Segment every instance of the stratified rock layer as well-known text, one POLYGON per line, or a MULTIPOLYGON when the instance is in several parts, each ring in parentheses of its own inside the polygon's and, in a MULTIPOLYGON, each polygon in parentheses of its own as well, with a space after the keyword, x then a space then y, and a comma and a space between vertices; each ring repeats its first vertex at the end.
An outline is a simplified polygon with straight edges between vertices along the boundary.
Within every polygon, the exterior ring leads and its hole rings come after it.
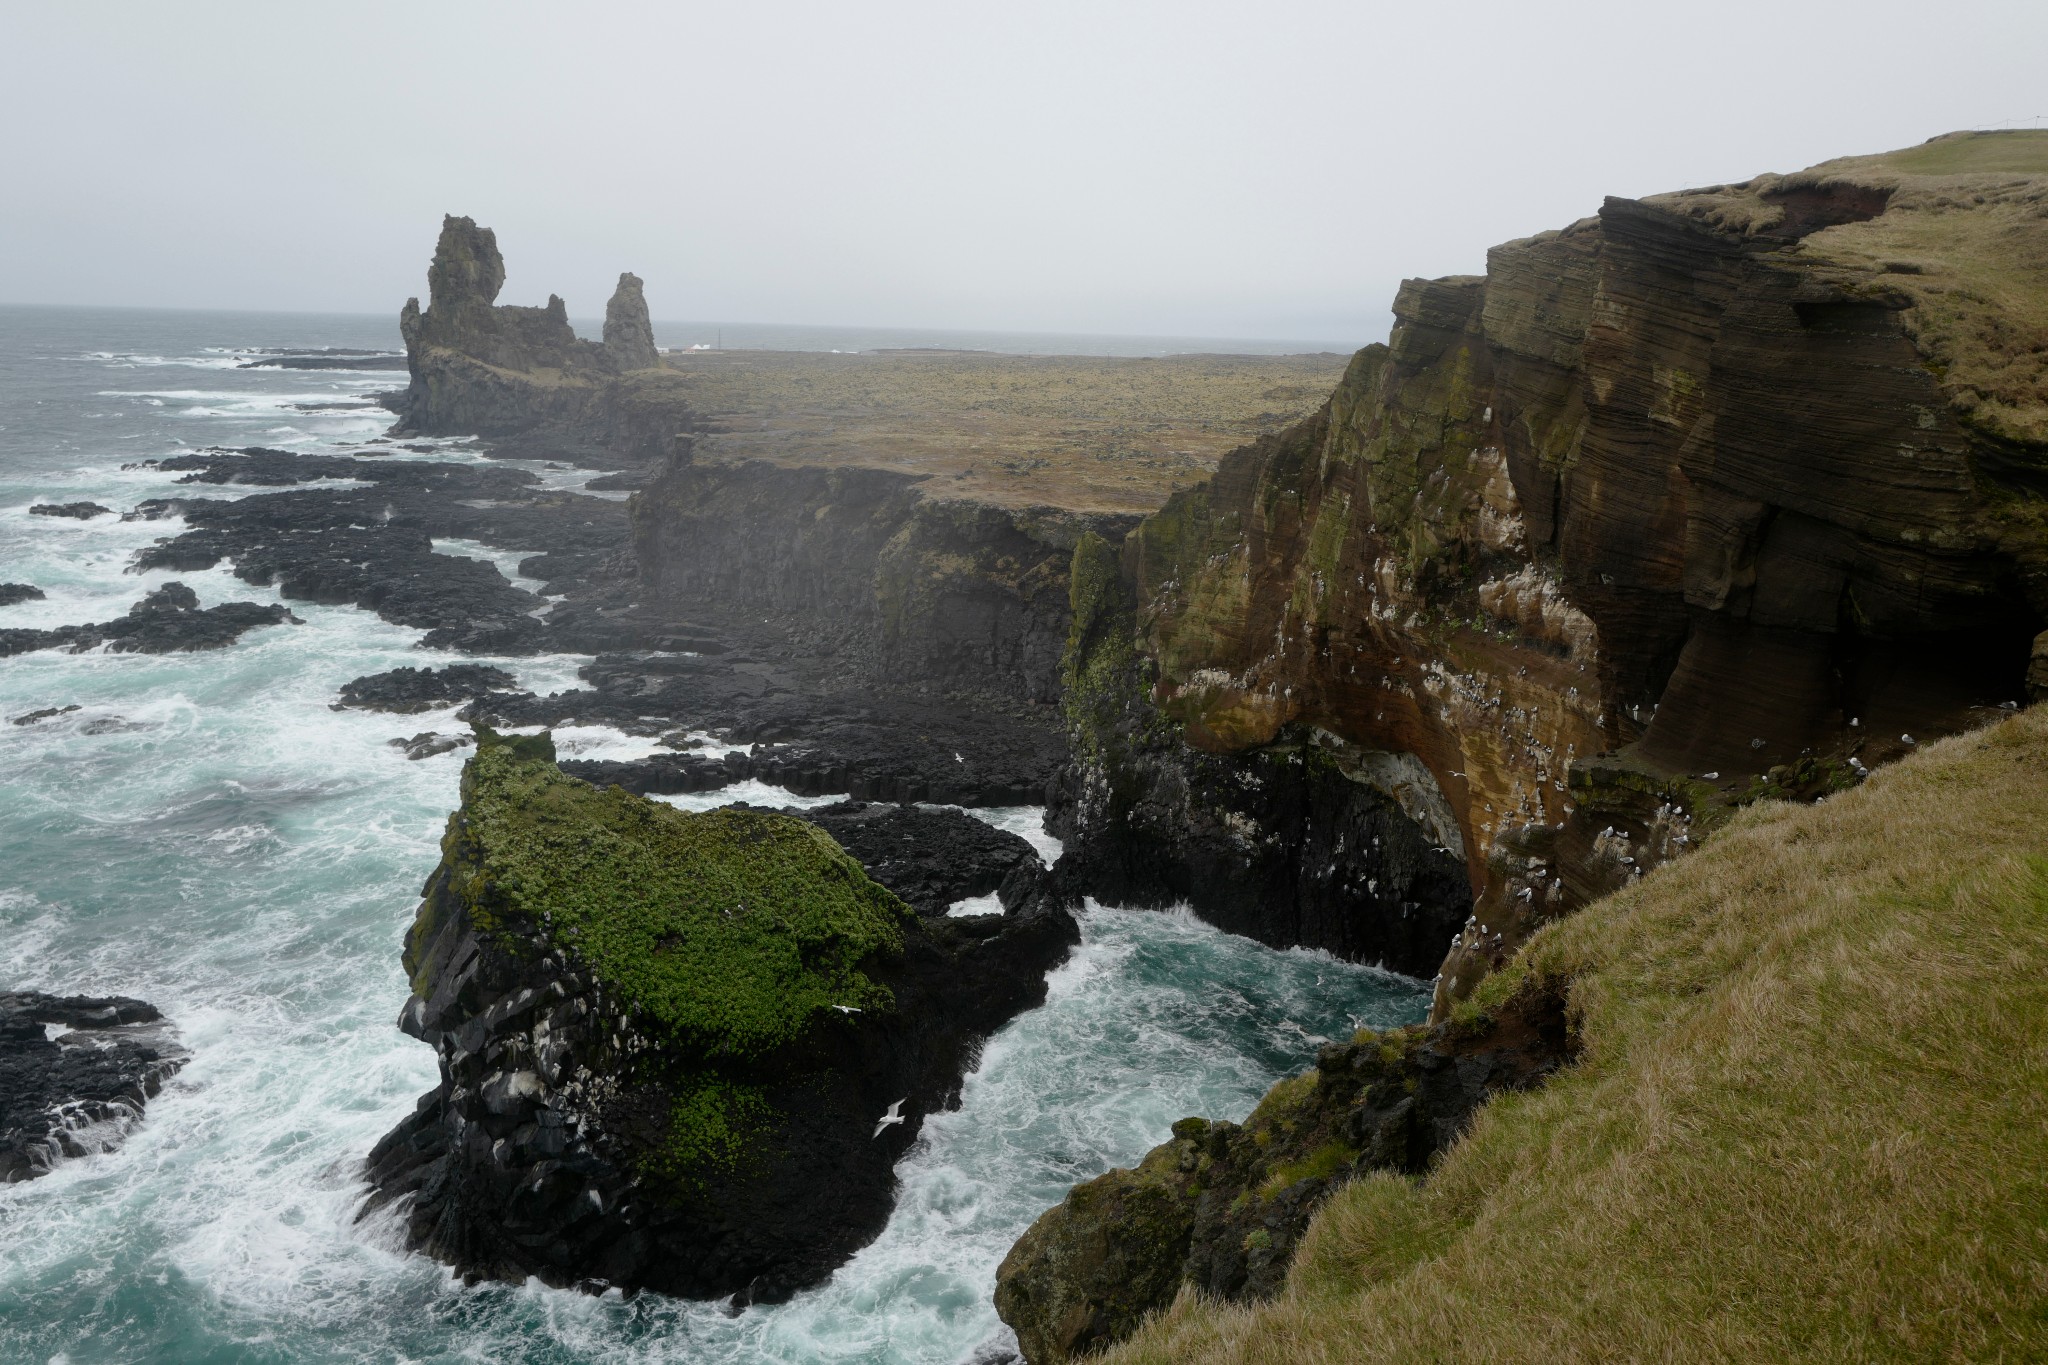
MULTIPOLYGON (((1609 199, 1596 218, 1491 251, 1486 275, 1404 284, 1390 343, 1362 350, 1322 414, 1229 456, 1210 483, 1177 496, 1126 540, 1114 569, 1122 597, 1091 612, 1129 627, 1080 630, 1069 672, 1107 687, 1074 714, 1080 751, 1060 830, 1077 865, 1162 862, 1145 810, 1260 775, 1264 747, 1328 735, 1364 775, 1461 856, 1478 902, 1444 965, 1437 1008, 1464 994, 1544 918, 1581 904, 1694 841, 1732 804, 1758 795, 1829 790, 1926 739, 1968 725, 2025 695, 2032 643, 2048 620, 2048 308, 2048 134, 1967 134, 1899 153, 1640 201, 1609 199)), ((1177 852, 1149 873, 1162 895, 1203 861, 1177 852)))
POLYGON ((437 1048, 443 1083, 368 1158, 374 1206, 401 1198, 409 1241, 472 1276, 770 1300, 817 1281, 880 1229, 892 1203, 894 1161, 915 1138, 923 1115, 952 1101, 979 1039, 1044 995, 1043 973, 1078 935, 1064 910, 923 921, 817 828, 775 813, 734 807, 701 816, 562 776, 546 739, 502 739, 484 730, 406 950, 414 991, 400 1026, 437 1048), (904 1122, 877 1126, 895 1104, 904 1122))

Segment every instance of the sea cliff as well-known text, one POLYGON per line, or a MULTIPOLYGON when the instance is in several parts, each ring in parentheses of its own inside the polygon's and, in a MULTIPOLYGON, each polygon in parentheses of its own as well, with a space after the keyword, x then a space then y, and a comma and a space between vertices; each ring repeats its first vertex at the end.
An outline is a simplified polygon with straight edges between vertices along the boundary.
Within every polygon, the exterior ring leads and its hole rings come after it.
MULTIPOLYGON (((1231 889, 1203 870, 1239 855, 1227 818, 1191 835, 1182 811, 1226 811, 1248 785, 1271 792, 1274 754, 1319 752, 1371 784, 1461 864, 1475 902, 1440 973, 1439 1018, 1543 922, 1624 884, 1705 836, 1735 807, 1764 795, 1814 795, 2027 698, 2031 657, 2048 615, 2048 538, 2039 512, 2048 483, 2047 295, 2048 136, 1958 133, 1908 151, 1641 200, 1609 199, 1594 218, 1492 250, 1486 275, 1406 283, 1389 343, 1363 349, 1322 412, 1228 457, 1210 482, 1175 496, 1117 547, 1090 547, 1114 583, 1091 609, 1117 626, 1078 633, 1068 672, 1096 689, 1078 709, 1060 830, 1077 862, 1114 868, 1133 897, 1190 898, 1236 926, 1231 889)), ((1276 934, 1345 950, 1341 929, 1276 934)), ((1282 900, 1271 910, 1283 927, 1300 916, 1282 900)), ((1308 793, 1313 764, 1288 781, 1308 793)))

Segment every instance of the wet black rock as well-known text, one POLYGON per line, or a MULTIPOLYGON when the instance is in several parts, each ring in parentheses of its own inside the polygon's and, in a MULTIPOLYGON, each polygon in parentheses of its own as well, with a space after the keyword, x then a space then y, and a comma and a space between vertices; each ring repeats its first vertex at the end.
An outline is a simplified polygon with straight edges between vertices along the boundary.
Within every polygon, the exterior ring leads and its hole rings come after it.
POLYGON ((74 703, 59 707, 42 708, 10 719, 10 723, 17 726, 24 726, 80 710, 80 706, 74 703))
POLYGON ((0 606, 7 606, 30 600, 43 600, 46 595, 43 590, 33 585, 17 583, 0 583, 0 606))
POLYGON ((1025 903, 1045 869, 1028 841, 957 809, 847 801, 813 808, 789 808, 782 812, 823 828, 878 881, 924 916, 945 916, 956 901, 995 893, 1006 911, 1025 903))
POLYGON ((182 582, 169 582, 152 592, 116 621, 42 630, 24 629, 0 630, 0 657, 42 649, 68 647, 77 652, 103 645, 116 652, 165 653, 221 648, 231 644, 251 629, 267 625, 302 622, 282 605, 234 602, 201 609, 196 594, 182 582))
POLYGON ((31 515, 80 519, 87 519, 112 513, 113 509, 88 501, 80 501, 63 504, 35 504, 29 509, 31 515))
POLYGON ((512 584, 490 562, 434 552, 434 538, 464 538, 538 550, 519 570, 547 581, 550 592, 611 581, 626 571, 616 560, 626 541, 624 510, 618 502, 538 489, 532 472, 500 466, 309 456, 252 448, 198 453, 157 463, 196 482, 308 487, 237 499, 156 499, 138 506, 134 517, 183 516, 187 530, 138 554, 135 567, 196 571, 231 559, 235 575, 255 584, 275 585, 286 598, 358 606, 396 624, 427 629, 428 646, 512 655, 571 648, 595 652, 603 642, 573 640, 537 619, 549 604, 512 584), (319 489, 318 483, 344 479, 372 486, 319 489))
POLYGON ((392 747, 400 749, 408 760, 416 761, 450 752, 473 743, 475 738, 468 734, 444 734, 433 732, 424 732, 408 738, 395 738, 386 742, 392 747))
POLYGON ((45 1174, 62 1158, 112 1149, 140 1119, 147 1101, 159 1093, 164 1081, 184 1064, 188 1054, 169 1039, 159 1011, 147 1003, 124 997, 53 996, 35 992, 0 993, 0 1183, 15 1183, 45 1174), (52 1038, 50 1025, 64 1030, 52 1038))
POLYGON ((335 709, 353 708, 410 714, 468 701, 517 688, 517 679, 506 670, 486 665, 460 664, 438 668, 405 667, 356 678, 343 686, 335 709))
POLYGON ((593 723, 650 733, 649 716, 668 719, 651 732, 682 725, 752 746, 748 752, 716 758, 699 755, 660 755, 630 763, 566 763, 564 771, 645 794, 711 790, 752 777, 806 796, 843 794, 859 800, 986 806, 1042 805, 1067 753, 1063 737, 1046 721, 965 704, 888 696, 877 692, 820 694, 788 671, 745 655, 710 658, 643 653, 601 656, 581 674, 594 688, 539 697, 494 696, 471 708, 470 718, 508 726, 593 723))

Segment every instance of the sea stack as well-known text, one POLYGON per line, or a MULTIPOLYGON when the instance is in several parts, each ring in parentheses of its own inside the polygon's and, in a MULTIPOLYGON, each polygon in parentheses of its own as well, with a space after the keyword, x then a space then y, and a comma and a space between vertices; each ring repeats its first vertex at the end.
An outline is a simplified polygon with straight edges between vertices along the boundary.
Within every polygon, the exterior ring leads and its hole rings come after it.
POLYGON ((373 1207, 403 1198, 408 1240, 470 1277, 772 1301, 818 1281, 880 1229, 893 1202, 893 1164, 916 1137, 924 1115, 953 1101, 980 1038, 1044 996, 1043 974, 1077 937, 1071 917, 1055 907, 968 918, 921 918, 813 824, 746 807, 697 814, 562 775, 547 737, 503 737, 483 729, 404 953, 413 988, 399 1026, 437 1049, 443 1080, 368 1158, 373 1207), (877 1129, 878 1118, 900 1101, 904 1122, 877 1129))

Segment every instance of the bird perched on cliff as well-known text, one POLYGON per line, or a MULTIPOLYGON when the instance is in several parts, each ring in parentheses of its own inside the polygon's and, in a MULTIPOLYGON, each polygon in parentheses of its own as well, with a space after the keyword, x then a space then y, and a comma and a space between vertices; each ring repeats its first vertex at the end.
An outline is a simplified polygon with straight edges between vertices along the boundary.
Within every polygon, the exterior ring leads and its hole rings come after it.
POLYGON ((890 1126, 905 1122, 905 1116, 900 1113, 902 1107, 907 1101, 907 1097, 893 1103, 885 1114, 879 1118, 873 1135, 876 1139, 890 1126))

